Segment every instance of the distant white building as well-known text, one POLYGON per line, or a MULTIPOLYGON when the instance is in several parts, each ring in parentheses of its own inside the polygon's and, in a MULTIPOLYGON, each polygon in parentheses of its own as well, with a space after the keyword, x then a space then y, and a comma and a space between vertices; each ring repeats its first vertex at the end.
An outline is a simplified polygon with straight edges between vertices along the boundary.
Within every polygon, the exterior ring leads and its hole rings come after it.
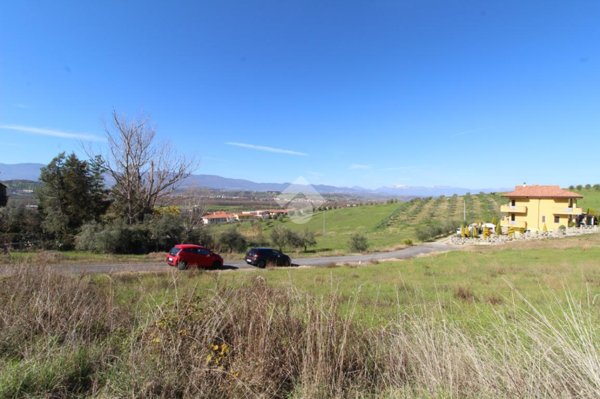
POLYGON ((207 225, 218 224, 228 223, 233 222, 238 220, 237 215, 224 212, 215 212, 206 215, 202 217, 203 224, 207 225))

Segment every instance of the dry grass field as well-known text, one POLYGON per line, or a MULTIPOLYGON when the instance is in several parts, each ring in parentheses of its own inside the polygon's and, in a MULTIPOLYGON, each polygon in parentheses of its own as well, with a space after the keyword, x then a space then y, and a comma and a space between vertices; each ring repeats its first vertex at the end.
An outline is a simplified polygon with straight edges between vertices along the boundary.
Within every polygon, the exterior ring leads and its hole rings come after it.
POLYGON ((13 274, 0 279, 0 397, 250 397, 281 398, 544 397, 600 398, 600 333, 598 323, 600 287, 600 237, 594 236, 516 244, 504 247, 484 247, 403 261, 320 268, 286 268, 244 272, 175 272, 166 274, 77 276, 59 274, 48 268, 19 261, 8 267, 13 274))

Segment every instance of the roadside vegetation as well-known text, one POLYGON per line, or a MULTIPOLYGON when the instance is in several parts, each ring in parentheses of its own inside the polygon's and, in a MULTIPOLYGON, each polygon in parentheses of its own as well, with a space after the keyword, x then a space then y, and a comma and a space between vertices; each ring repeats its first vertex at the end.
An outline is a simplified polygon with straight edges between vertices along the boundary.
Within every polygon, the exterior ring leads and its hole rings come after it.
MULTIPOLYGON (((235 224, 237 230, 251 241, 267 242, 273 231, 283 228, 299 234, 309 232, 313 234, 316 244, 307 246, 310 254, 341 254, 349 252, 364 252, 352 247, 353 236, 359 235, 366 238, 369 251, 384 250, 404 247, 409 243, 429 241, 452 234, 463 222, 466 213, 467 223, 490 221, 500 216, 500 206, 504 201, 499 194, 481 194, 461 196, 443 196, 435 198, 417 198, 406 202, 392 201, 331 209, 317 209, 310 220, 305 224, 296 224, 284 217, 274 220, 267 220, 259 222, 245 222, 235 224)), ((229 225, 210 226, 208 230, 215 236, 233 227, 229 225)), ((302 246, 287 245, 284 249, 291 250, 303 250, 302 246)))
MULTIPOLYGON (((175 244, 184 242, 201 244, 218 252, 225 252, 234 257, 254 246, 272 246, 284 251, 293 251, 296 257, 315 254, 328 255, 397 249, 419 242, 432 241, 452 234, 463 224, 498 221, 500 207, 504 200, 499 193, 456 195, 413 199, 403 202, 393 199, 383 203, 354 204, 342 207, 328 203, 314 210, 312 217, 303 224, 297 224, 284 215, 272 219, 204 226, 201 218, 208 208, 214 209, 214 204, 203 203, 201 191, 180 196, 177 206, 172 205, 174 188, 189 175, 194 163, 182 158, 166 144, 154 141, 155 133, 152 123, 146 119, 129 120, 115 112, 107 134, 108 150, 106 154, 90 155, 90 160, 81 160, 74 154, 59 153, 41 172, 40 183, 34 187, 37 204, 20 201, 0 208, 0 250, 4 253, 21 252, 15 256, 29 257, 32 251, 47 250, 83 253, 112 255, 146 254, 167 251, 175 244), (105 177, 110 176, 111 187, 105 185, 105 177)), ((595 216, 600 206, 600 185, 585 184, 571 187, 585 196, 579 205, 595 216)), ((240 206, 230 202, 227 206, 240 206)))
MULTIPOLYGON (((43 212, 9 203, 8 207, 0 209, 0 242, 16 243, 12 248, 24 252, 39 249, 60 250, 63 258, 68 259, 88 252, 90 260, 107 258, 99 255, 103 253, 114 259, 111 254, 143 254, 135 259, 148 260, 147 253, 167 251, 174 243, 185 242, 198 243, 225 253, 226 257, 237 258, 250 246, 271 246, 293 253, 297 257, 312 255, 336 255, 354 252, 364 252, 351 247, 351 241, 354 234, 366 237, 369 251, 387 250, 432 240, 454 233, 466 217, 467 223, 491 221, 500 216, 499 209, 504 200, 499 194, 479 194, 460 196, 443 196, 435 198, 417 198, 406 202, 392 201, 326 209, 316 209, 312 218, 305 224, 295 224, 285 217, 280 218, 210 226, 202 226, 201 215, 205 210, 200 200, 189 199, 186 209, 173 206, 158 206, 140 222, 131 225, 116 217, 109 206, 107 214, 94 217, 100 219, 85 222, 70 233, 66 232, 64 241, 47 231, 52 224, 42 218, 43 212), (70 256, 66 250, 78 249, 77 255, 70 256)), ((600 208, 600 190, 582 185, 581 190, 573 189, 585 197, 577 203, 584 211, 596 214, 600 208)), ((59 225, 51 228, 57 232, 66 231, 59 225)))
POLYGON ((0 285, 0 397, 277 397, 281 398, 402 397, 556 397, 599 398, 600 334, 598 315, 600 236, 593 235, 568 239, 518 243, 502 248, 481 248, 398 262, 386 262, 360 266, 270 269, 247 273, 207 272, 74 276, 55 273, 52 268, 17 261, 5 269, 0 285))

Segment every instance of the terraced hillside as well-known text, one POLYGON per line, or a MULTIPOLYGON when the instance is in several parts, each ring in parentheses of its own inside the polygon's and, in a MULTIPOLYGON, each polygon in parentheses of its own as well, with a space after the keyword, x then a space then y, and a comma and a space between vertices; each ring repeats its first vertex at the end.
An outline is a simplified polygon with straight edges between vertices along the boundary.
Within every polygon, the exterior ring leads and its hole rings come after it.
MULTIPOLYGON (((255 223, 244 222, 238 225, 239 230, 251 239, 264 240, 268 241, 272 229, 279 225, 298 232, 308 230, 314 232, 317 238, 317 252, 347 252, 347 242, 352 234, 361 233, 368 237, 371 249, 388 249, 404 245, 405 240, 418 241, 417 231, 424 226, 447 225, 450 232, 461 224, 465 214, 468 223, 489 221, 498 216, 502 197, 496 194, 468 194, 464 196, 458 196, 414 199, 406 202, 366 205, 334 209, 316 213, 308 223, 300 225, 287 220, 280 221, 272 220, 255 223)), ((230 227, 230 225, 213 226, 213 230, 216 234, 230 227)))

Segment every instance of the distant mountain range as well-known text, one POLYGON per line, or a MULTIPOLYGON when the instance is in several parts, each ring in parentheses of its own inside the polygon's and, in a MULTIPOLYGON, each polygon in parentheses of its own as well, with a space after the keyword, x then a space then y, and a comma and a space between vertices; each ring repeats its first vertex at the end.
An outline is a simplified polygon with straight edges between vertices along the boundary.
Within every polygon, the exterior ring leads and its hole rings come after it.
POLYGON ((40 174, 40 169, 46 165, 34 163, 4 164, 0 163, 0 181, 7 180, 25 180, 38 181, 40 174))
MULTIPOLYGON (((327 185, 313 185, 314 189, 322 194, 340 194, 375 197, 406 197, 415 196, 424 197, 456 194, 460 195, 470 192, 487 192, 508 191, 508 189, 474 189, 446 186, 435 186, 431 187, 419 186, 392 186, 375 189, 368 189, 360 187, 339 187, 327 185)), ((280 192, 286 189, 291 183, 259 183, 247 180, 222 177, 215 175, 200 175, 190 175, 180 186, 180 189, 205 188, 228 191, 249 191, 262 192, 271 191, 280 192)), ((46 165, 36 163, 4 164, 0 163, 0 180, 27 180, 38 181, 41 168, 46 165)))

